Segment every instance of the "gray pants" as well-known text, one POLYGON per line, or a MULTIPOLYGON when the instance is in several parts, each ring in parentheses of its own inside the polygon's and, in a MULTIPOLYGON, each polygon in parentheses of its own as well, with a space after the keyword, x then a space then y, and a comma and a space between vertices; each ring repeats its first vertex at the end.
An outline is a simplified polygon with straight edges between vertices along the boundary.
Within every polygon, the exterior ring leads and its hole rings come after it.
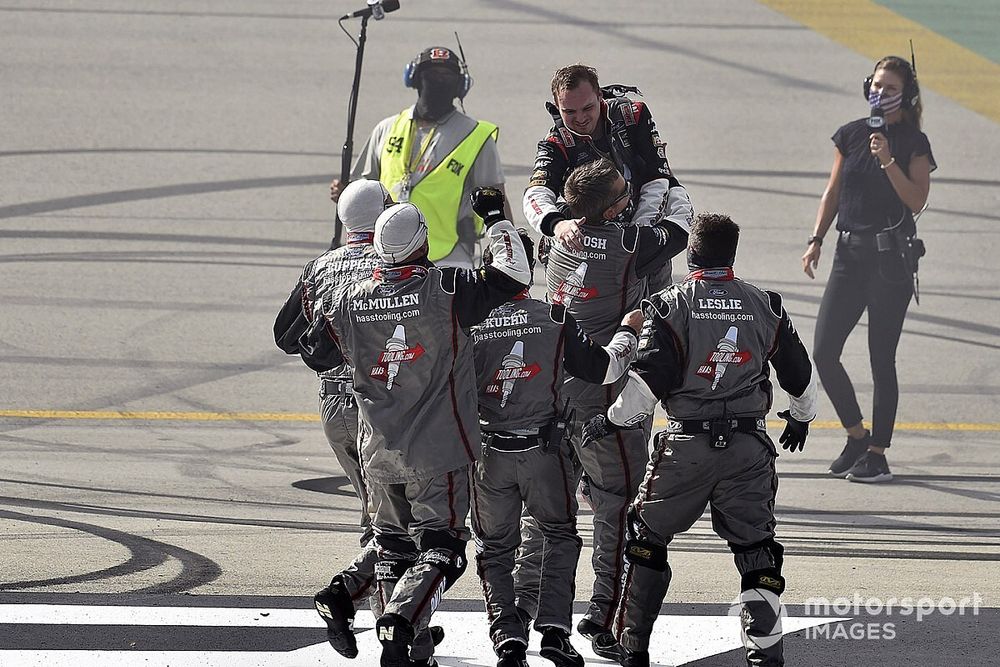
POLYGON ((370 500, 363 477, 357 444, 358 432, 358 410, 352 396, 337 394, 326 395, 322 389, 321 381, 320 400, 320 410, 325 436, 361 503, 361 512, 360 523, 362 530, 361 545, 367 544, 372 537, 370 500))
POLYGON ((436 477, 407 483, 385 484, 370 479, 368 487, 374 509, 373 521, 374 539, 339 576, 358 608, 374 579, 375 590, 371 594, 373 612, 377 617, 389 613, 401 616, 412 624, 415 635, 410 654, 413 660, 422 660, 433 655, 433 643, 427 630, 431 617, 445 590, 451 586, 465 568, 464 546, 470 535, 464 521, 469 511, 469 467, 465 467, 436 477))
POLYGON ((522 591, 526 582, 517 581, 514 572, 515 553, 521 542, 520 526, 522 509, 533 519, 540 531, 540 539, 536 540, 538 569, 532 573, 533 598, 536 602, 529 611, 536 621, 536 627, 554 626, 571 631, 576 569, 582 544, 576 529, 577 502, 575 493, 577 477, 567 445, 545 449, 539 447, 523 452, 503 452, 488 448, 476 466, 473 478, 472 503, 472 521, 477 543, 477 568, 483 583, 491 638, 495 647, 513 639, 528 644, 526 633, 515 607, 515 586, 522 591))
MULTIPOLYGON (((623 647, 632 650, 647 650, 651 632, 670 582, 670 570, 665 561, 667 546, 675 534, 687 531, 710 505, 714 531, 730 544, 739 574, 770 573, 780 579, 781 547, 773 541, 775 524, 773 510, 777 485, 774 463, 776 452, 766 434, 735 433, 726 449, 711 448, 708 435, 689 436, 660 434, 638 493, 629 513, 629 538, 646 544, 641 552, 660 551, 663 555, 662 570, 630 558, 613 629, 623 647)), ((743 614, 744 630, 749 635, 770 635, 778 618, 766 609, 755 609, 743 614)), ((755 665, 781 665, 781 642, 780 638, 755 652, 755 665)))
MULTIPOLYGON (((585 494, 593 511, 593 546, 592 565, 595 576, 594 585, 586 618, 610 630, 614 610, 619 597, 624 569, 624 546, 625 520, 629 504, 634 497, 649 458, 648 445, 652 421, 651 417, 638 429, 619 431, 599 441, 582 446, 582 426, 590 417, 605 411, 605 406, 577 407, 573 444, 575 449, 577 482, 581 474, 586 476, 585 494)), ((516 571, 518 606, 532 614, 540 602, 533 589, 541 571, 542 535, 535 520, 524 520, 522 527, 522 547, 518 554, 516 571)))

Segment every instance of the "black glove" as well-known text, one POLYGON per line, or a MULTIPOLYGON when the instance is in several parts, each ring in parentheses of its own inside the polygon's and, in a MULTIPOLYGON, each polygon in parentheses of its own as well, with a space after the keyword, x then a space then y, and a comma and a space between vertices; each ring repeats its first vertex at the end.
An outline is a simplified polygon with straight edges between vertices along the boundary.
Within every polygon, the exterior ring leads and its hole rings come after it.
POLYGON ((802 451, 809 431, 809 422, 803 422, 793 418, 788 410, 777 413, 778 417, 785 419, 787 423, 779 439, 783 448, 791 452, 802 451))
POLYGON ((582 445, 586 446, 605 437, 610 434, 616 432, 622 428, 608 419, 606 415, 602 413, 593 417, 584 424, 583 429, 583 438, 582 445))
POLYGON ((487 228, 494 223, 505 219, 504 208, 504 204, 505 200, 503 192, 498 188, 492 187, 479 187, 471 195, 471 200, 473 211, 483 219, 487 228))

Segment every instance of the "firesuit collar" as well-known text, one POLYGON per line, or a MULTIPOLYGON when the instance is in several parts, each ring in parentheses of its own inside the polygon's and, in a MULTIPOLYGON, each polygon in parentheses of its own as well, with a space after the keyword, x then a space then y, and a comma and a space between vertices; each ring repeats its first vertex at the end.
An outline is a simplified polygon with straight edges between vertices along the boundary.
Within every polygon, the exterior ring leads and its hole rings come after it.
POLYGON ((439 121, 455 109, 453 102, 458 95, 461 83, 461 79, 450 70, 440 66, 425 66, 420 73, 418 99, 414 108, 414 117, 419 120, 439 121))
POLYGON ((408 279, 415 276, 426 276, 428 273, 427 269, 434 265, 425 257, 420 259, 403 265, 389 265, 376 268, 373 274, 373 278, 377 281, 386 282, 396 282, 408 279))
POLYGON ((706 257, 698 254, 689 247, 687 250, 687 262, 690 270, 693 271, 700 269, 709 269, 721 267, 732 267, 735 260, 735 255, 728 257, 706 257))
POLYGON ((725 267, 721 266, 714 268, 708 268, 693 270, 684 280, 725 281, 731 281, 735 279, 735 275, 732 267, 725 267))
POLYGON ((374 232, 352 232, 347 233, 347 245, 360 245, 373 244, 374 240, 374 232))

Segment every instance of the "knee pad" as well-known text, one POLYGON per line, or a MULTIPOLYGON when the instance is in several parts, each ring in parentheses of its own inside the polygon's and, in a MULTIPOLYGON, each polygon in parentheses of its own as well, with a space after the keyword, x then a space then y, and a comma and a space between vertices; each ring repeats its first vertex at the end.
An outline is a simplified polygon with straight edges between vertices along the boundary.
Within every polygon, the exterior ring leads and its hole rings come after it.
POLYGON ((662 572, 667 570, 667 547, 647 540, 635 539, 627 539, 625 549, 625 559, 631 564, 662 572))
POLYGON ((452 551, 456 553, 464 554, 466 546, 466 541, 457 537, 450 531, 443 531, 435 530, 433 531, 423 531, 420 535, 417 543, 421 552, 429 551, 434 549, 452 551))
POLYGON ((729 546, 734 555, 734 560, 740 574, 744 575, 752 571, 772 568, 780 575, 783 564, 783 546, 772 538, 770 538, 748 545, 737 545, 730 542, 729 546))
POLYGON ((741 582, 741 590, 744 592, 758 590, 769 592, 775 596, 780 596, 783 592, 785 588, 785 580, 775 568, 767 568, 748 572, 742 575, 741 582))
POLYGON ((381 582, 390 582, 394 583, 400 580, 405 572, 416 562, 416 558, 389 558, 382 556, 375 564, 374 576, 376 581, 381 582))
POLYGON ((432 549, 422 553, 417 560, 417 564, 429 565, 438 569, 444 576, 444 590, 451 588, 465 572, 468 562, 465 558, 465 554, 441 549, 432 549))

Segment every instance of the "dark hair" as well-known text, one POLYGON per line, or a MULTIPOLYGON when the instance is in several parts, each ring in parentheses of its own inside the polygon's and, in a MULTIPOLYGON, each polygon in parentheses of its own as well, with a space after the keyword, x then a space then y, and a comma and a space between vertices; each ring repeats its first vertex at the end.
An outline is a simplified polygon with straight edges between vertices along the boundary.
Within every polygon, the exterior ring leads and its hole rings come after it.
POLYGON ((697 215, 691 226, 688 242, 688 247, 691 254, 697 260, 697 264, 703 268, 709 268, 723 266, 731 266, 735 258, 739 240, 740 228, 728 215, 719 213, 702 213, 697 215))
POLYGON ((922 98, 919 94, 919 87, 915 73, 910 63, 906 60, 897 56, 886 56, 877 62, 873 71, 873 76, 880 68, 897 74, 903 80, 904 106, 901 110, 904 120, 920 129, 922 121, 922 98), (911 107, 907 107, 910 101, 907 97, 911 97, 917 94, 917 100, 911 107))
MULTIPOLYGON (((525 228, 517 228, 517 232, 525 250, 530 271, 534 270, 535 263, 534 248, 534 241, 525 228)), ((491 248, 488 246, 483 250, 482 259, 483 265, 489 265, 492 261, 493 256, 491 248)))
POLYGON ((614 164, 605 157, 576 168, 570 174, 564 186, 564 197, 573 215, 577 217, 585 217, 589 223, 600 223, 603 219, 603 214, 614 202, 617 195, 614 191, 614 186, 620 174, 614 164))
POLYGON ((551 89, 553 97, 553 101, 557 101, 557 95, 562 90, 571 90, 577 88, 580 84, 585 82, 591 85, 597 95, 601 95, 600 86, 596 69, 582 64, 578 63, 557 69, 551 80, 551 89))

